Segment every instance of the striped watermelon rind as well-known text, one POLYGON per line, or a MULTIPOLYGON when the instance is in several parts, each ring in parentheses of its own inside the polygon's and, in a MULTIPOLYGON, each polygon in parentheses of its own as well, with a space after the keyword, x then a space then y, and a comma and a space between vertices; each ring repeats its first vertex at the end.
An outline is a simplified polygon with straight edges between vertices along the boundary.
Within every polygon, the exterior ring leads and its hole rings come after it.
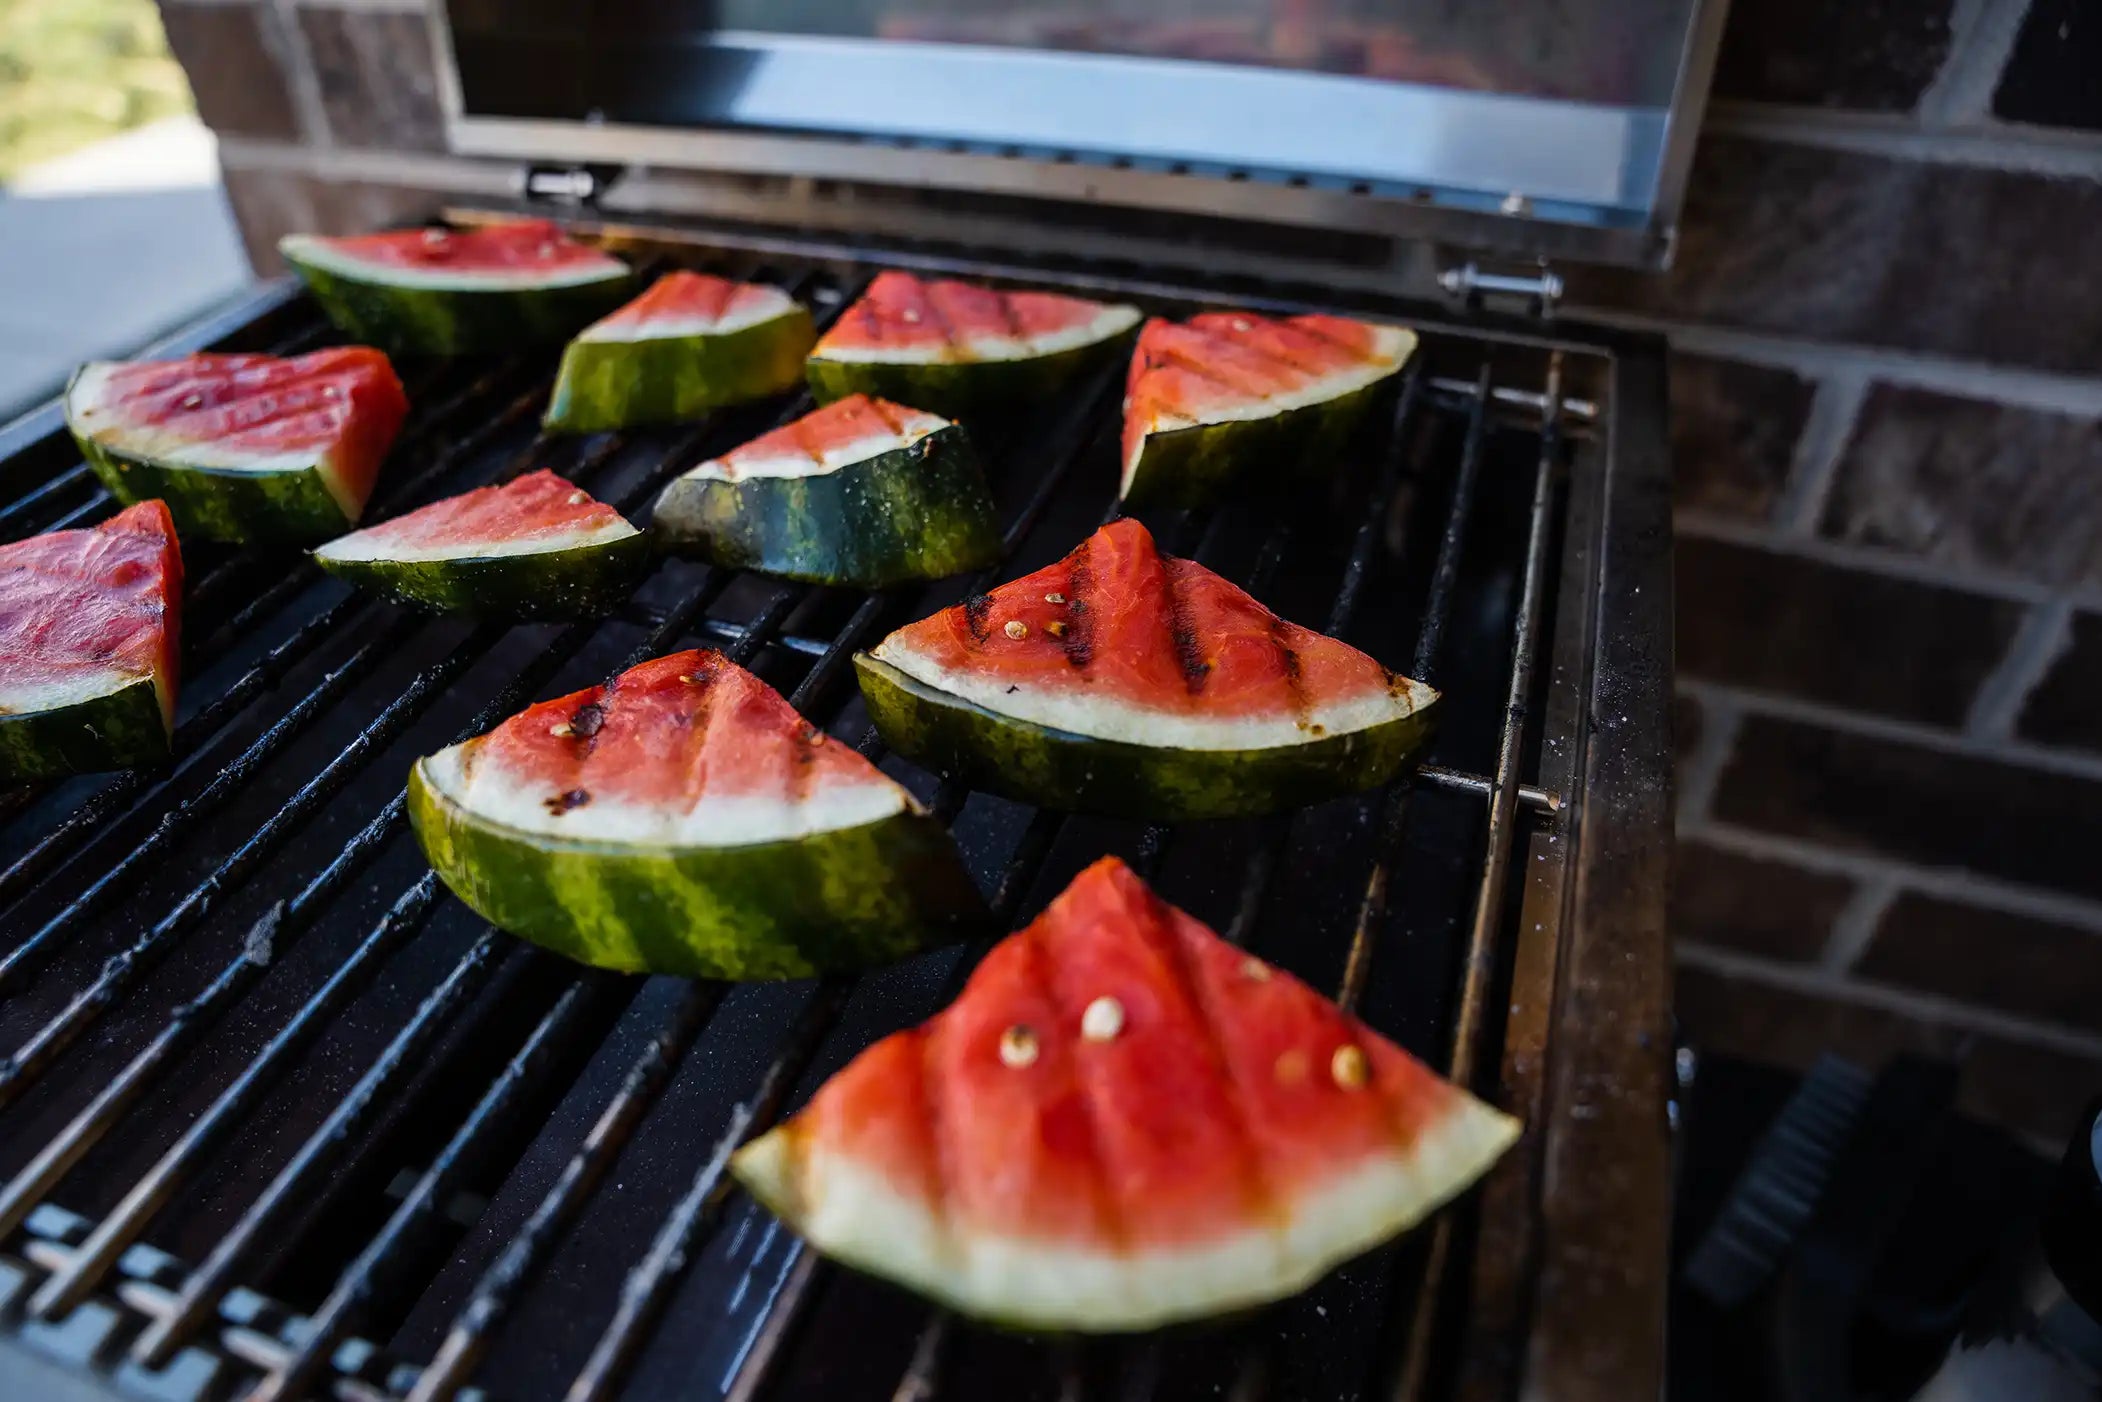
POLYGON ((821 584, 881 588, 907 581, 937 579, 994 563, 1001 552, 998 521, 981 466, 963 428, 952 423, 911 443, 825 473, 794 477, 751 477, 736 482, 689 473, 669 484, 656 506, 653 527, 667 547, 723 565, 821 584))
POLYGON ((1183 821, 1268 814, 1376 788, 1392 780, 1427 743, 1435 729, 1439 700, 1427 687, 1417 708, 1391 721, 1298 744, 1239 750, 1190 749, 1148 745, 1080 734, 997 713, 918 679, 866 651, 854 659, 864 703, 886 743, 902 755, 977 788, 1055 809, 1150 821, 1183 821))
POLYGON ((1268 477, 1281 485, 1320 476, 1348 445, 1362 423, 1391 413, 1401 380, 1397 371, 1336 399, 1297 407, 1272 416, 1161 430, 1146 434, 1136 464, 1130 467, 1120 497, 1129 510, 1182 509, 1212 505, 1268 477))
POLYGON ((157 685, 151 676, 134 680, 110 692, 52 710, 0 715, 0 782, 15 783, 162 763, 170 756, 168 720, 157 685))
POLYGON ((558 839, 505 826, 467 811, 433 785, 424 759, 411 772, 408 793, 409 817, 432 867, 463 902, 496 926, 581 963, 614 970, 747 981, 796 978, 872 967, 976 930, 984 906, 944 827, 915 806, 869 823, 790 839, 733 847, 642 847, 558 839))
POLYGON ((647 535, 637 531, 619 537, 554 549, 515 553, 416 559, 338 559, 324 547, 313 554, 321 568, 357 587, 404 605, 434 612, 509 619, 574 619, 605 616, 626 601, 647 571, 652 556, 647 535))
POLYGON ((497 353, 559 343, 619 305, 631 291, 632 273, 625 265, 607 268, 582 281, 534 281, 522 275, 514 285, 455 287, 420 285, 383 267, 363 264, 334 250, 327 239, 292 234, 279 241, 279 252, 300 276, 330 319, 350 336, 391 351, 437 355, 497 353))
POLYGON ((1047 398, 1094 366, 1107 360, 1137 322, 1135 308, 1129 322, 1118 321, 1098 340, 1074 348, 1022 359, 943 362, 851 361, 813 356, 804 365, 813 396, 825 404, 859 392, 955 418, 968 418, 992 408, 1047 398))
POLYGON ((544 423, 550 430, 581 433, 693 421, 715 409, 767 397, 799 384, 804 357, 816 340, 814 324, 807 309, 798 305, 776 317, 726 333, 625 340, 574 339, 566 349, 544 423))

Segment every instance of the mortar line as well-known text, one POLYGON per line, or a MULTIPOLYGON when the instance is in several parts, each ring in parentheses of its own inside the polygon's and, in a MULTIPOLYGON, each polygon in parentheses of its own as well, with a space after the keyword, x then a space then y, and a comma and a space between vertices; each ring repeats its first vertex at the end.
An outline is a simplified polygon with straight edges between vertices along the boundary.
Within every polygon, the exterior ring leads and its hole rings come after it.
POLYGON ((1811 965, 1788 964, 1713 946, 1681 942, 1674 953, 1679 965, 1755 982, 1793 992, 1878 1008, 1949 1028, 1979 1032, 2083 1057, 2102 1058, 2102 1036, 2053 1023, 2041 1022, 1935 995, 1833 974, 1811 965))
POLYGON ((2102 903, 2078 896, 2061 894, 1960 869, 1921 866, 1898 859, 1836 849, 1790 836, 1774 834, 1713 818, 1679 827, 1677 837, 1745 857, 1794 865, 1816 872, 1863 881, 1891 880, 1911 891, 1993 912, 2055 924, 2102 936, 2102 903))
POLYGON ((1847 973, 1859 962, 1899 894, 1900 884, 1895 877, 1885 873, 1858 883, 1834 919, 1817 961, 1819 967, 1835 973, 1847 973))
POLYGON ((334 147, 333 127, 328 118, 319 78, 305 34, 292 0, 268 0, 268 7, 280 36, 282 65, 301 126, 308 136, 311 150, 324 150, 334 147))
POLYGON ((2031 606, 1999 663, 1980 686, 1964 725, 1965 735, 1983 741, 2017 743, 2014 731, 2030 696, 2072 646, 2072 606, 2065 599, 2052 599, 2031 606))
POLYGON ((1701 729, 1693 749, 1676 775, 1677 802, 1676 823, 1682 827, 1709 817, 1721 775, 1734 748, 1742 717, 1740 709, 1727 699, 1709 700, 1701 701, 1701 729))
POLYGON ((1793 537, 1782 535, 1767 525, 1693 508, 1681 508, 1674 513, 1674 532, 1681 537, 1699 538, 1798 556, 1865 573, 1913 581, 2026 604, 2040 604, 2062 599, 2102 608, 2102 590, 2064 589, 1997 571, 1966 569, 1879 547, 1856 545, 1823 537, 1793 537))
POLYGON ((1915 112, 1922 124, 1931 128, 1972 127, 1990 123, 1993 96, 2031 5, 2031 0, 1955 0, 1951 13, 1952 48, 1939 73, 1922 94, 1915 112))
POLYGON ((1798 539, 1815 535, 1839 465, 1857 425, 1868 390, 1868 376, 1858 370, 1838 371, 1818 382, 1775 515, 1775 530, 1785 538, 1798 539))

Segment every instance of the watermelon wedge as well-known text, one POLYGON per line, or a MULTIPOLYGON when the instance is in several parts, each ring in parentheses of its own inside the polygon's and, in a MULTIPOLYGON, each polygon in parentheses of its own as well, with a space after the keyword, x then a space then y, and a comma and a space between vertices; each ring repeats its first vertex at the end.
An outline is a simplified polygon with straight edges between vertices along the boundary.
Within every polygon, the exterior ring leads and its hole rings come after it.
POLYGON ((1122 498, 1129 507, 1185 507, 1212 503, 1255 477, 1304 477, 1306 468, 1319 469, 1346 444, 1360 422, 1391 393, 1418 340, 1410 330, 1317 314, 1276 320, 1247 312, 1203 314, 1182 325, 1154 319, 1141 331, 1128 374, 1124 412, 1122 498))
POLYGON ((879 588, 907 580, 938 578, 992 563, 999 555, 1000 538, 995 509, 976 455, 962 426, 933 414, 857 394, 834 402, 686 473, 667 487, 655 509, 654 528, 669 545, 724 565, 828 584, 879 588))
POLYGON ((816 334, 809 311, 779 289, 680 270, 663 276, 640 297, 580 333, 566 349, 545 421, 548 429, 587 432, 694 420, 717 407, 762 398, 797 385, 816 334))
POLYGON ((1144 526, 1127 517, 1102 528, 1061 561, 896 632, 855 658, 864 699, 885 740, 897 751, 973 785, 1047 807, 1158 821, 1237 816, 1277 811, 1379 786, 1394 777, 1428 736, 1439 693, 1393 673, 1344 643, 1281 620, 1239 588, 1192 561, 1161 555, 1144 526))
POLYGON ((182 562, 174 524, 165 503, 150 500, 130 507, 93 528, 57 531, 0 546, 0 784, 162 762, 167 758, 176 697, 182 562))
POLYGON ((620 970, 745 980, 801 977, 889 961, 975 926, 984 909, 945 829, 863 757, 810 724, 765 683, 713 651, 687 651, 642 663, 606 684, 533 706, 489 732, 418 761, 409 780, 409 812, 425 853, 441 878, 469 906, 503 929, 584 963, 620 970))
POLYGON ((574 240, 550 220, 519 220, 464 230, 420 229, 338 238, 294 234, 280 240, 278 248, 334 322, 352 336, 398 351, 442 355, 501 352, 561 342, 620 303, 630 289, 630 269, 621 260, 574 240))
POLYGON ((124 502, 162 499, 184 535, 255 544, 323 540, 357 522, 409 406, 401 384, 382 352, 352 346, 286 358, 246 354, 200 354, 169 361, 83 364, 66 393, 67 421, 87 463, 112 494, 124 502))
POLYGON ((545 468, 503 484, 474 489, 325 544, 312 553, 324 570, 398 602, 435 611, 517 618, 573 618, 603 615, 620 606, 639 582, 649 562, 648 538, 612 508, 545 468))
POLYGON ((1245 954, 1157 896, 1115 857, 1085 869, 1033 924, 990 950, 954 1003, 926 1023, 878 1042, 823 1085, 799 1114, 737 1152, 731 1168, 747 1189, 820 1251, 975 1315, 1021 1328, 1119 1333, 1244 1308, 1296 1293, 1335 1265, 1408 1229, 1481 1176, 1518 1136, 1518 1123, 1448 1082, 1293 977, 1245 954))
POLYGON ((819 400, 828 401, 858 392, 891 399, 952 417, 965 417, 986 407, 1047 396, 1110 350, 1141 320, 1139 309, 1041 292, 1004 292, 956 281, 927 281, 897 270, 880 273, 817 344, 807 363, 808 379, 819 400))

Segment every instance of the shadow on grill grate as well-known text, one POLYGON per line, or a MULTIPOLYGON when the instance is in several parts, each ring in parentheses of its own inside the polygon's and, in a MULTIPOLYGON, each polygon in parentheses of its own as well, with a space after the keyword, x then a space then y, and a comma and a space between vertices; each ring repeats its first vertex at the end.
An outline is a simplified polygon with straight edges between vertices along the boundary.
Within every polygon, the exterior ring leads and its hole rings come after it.
MULTIPOLYGON (((1154 520, 1164 548, 1198 557, 1290 617, 1344 637, 1449 693, 1432 767, 1384 794, 1263 821, 1151 828, 1050 814, 956 788, 884 754, 852 686, 851 653, 897 625, 1059 556, 1114 506, 1118 372, 1104 374, 981 443, 1006 526, 1006 561, 980 578, 867 596, 667 561, 622 615, 598 624, 502 627, 409 616, 348 593, 301 560, 196 552, 177 767, 7 794, 0 995, 0 1294, 30 1343, 169 1396, 518 1397, 1355 1396, 1376 1380, 1415 1388, 1439 1353, 1436 1298, 1467 1230, 1460 1214, 1348 1265, 1302 1297, 1244 1319, 1133 1340, 1050 1345, 981 1330, 817 1260, 728 1186, 727 1155, 874 1038, 937 1010, 983 948, 946 948, 861 979, 734 987, 583 972, 479 924, 434 881, 405 832, 400 781, 411 758, 645 657, 698 641, 724 648, 931 803, 1012 929, 1100 852, 1122 853, 1171 900, 1344 1000, 1416 1053, 1470 1081, 1498 1054, 1509 870, 1528 824, 1549 826, 1560 797, 1534 785, 1543 734, 1524 725, 1558 581, 1568 467, 1593 453, 1590 403, 1563 400, 1561 353, 1432 334, 1393 419, 1359 443, 1337 485, 1281 516, 1234 508, 1154 520)), ((553 466, 633 517, 683 468, 808 408, 803 397, 721 415, 686 432, 535 439, 553 356, 404 367, 415 411, 383 479, 374 518, 537 466, 553 466)), ((56 437, 0 463, 7 537, 98 519, 111 503, 56 437)), ((874 269, 685 250, 686 261, 786 285, 830 319, 874 269)), ((295 351, 335 339, 305 303, 283 295, 229 345, 295 351)))

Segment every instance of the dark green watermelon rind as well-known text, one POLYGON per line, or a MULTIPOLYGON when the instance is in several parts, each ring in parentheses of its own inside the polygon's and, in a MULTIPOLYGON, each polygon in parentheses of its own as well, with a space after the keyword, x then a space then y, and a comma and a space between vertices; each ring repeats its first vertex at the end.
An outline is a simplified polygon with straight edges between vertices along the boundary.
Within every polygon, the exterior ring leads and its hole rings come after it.
POLYGON ((310 544, 339 535, 356 523, 328 488, 317 465, 290 471, 259 472, 191 465, 128 453, 102 444, 75 428, 74 437, 88 466, 115 498, 127 505, 157 498, 166 501, 179 536, 242 543, 310 544))
POLYGON ((817 338, 809 310, 798 306, 770 319, 729 333, 621 341, 575 340, 566 348, 544 423, 551 430, 582 433, 692 421, 717 408, 763 398, 796 386, 801 381, 803 360, 817 338))
POLYGON ((333 560, 317 553, 314 560, 325 570, 359 588, 404 605, 434 612, 512 619, 572 619, 604 616, 616 610, 632 593, 648 569, 651 553, 647 535, 641 532, 621 538, 538 552, 416 560, 333 560))
POLYGON ((1085 371, 1109 358, 1136 331, 1135 325, 1103 339, 1045 355, 1007 360, 913 363, 836 360, 813 355, 804 365, 813 396, 821 403, 830 403, 858 392, 950 418, 968 418, 987 409, 1048 398, 1085 371))
POLYGON ((827 473, 801 477, 753 477, 735 481, 685 476, 668 485, 655 508, 653 527, 669 548, 726 566, 822 584, 881 588, 910 580, 936 579, 995 563, 1001 550, 998 520, 983 473, 963 428, 952 424, 907 445, 827 473))
POLYGON ((795 839, 726 848, 651 849, 554 839, 493 823, 470 814, 425 781, 421 763, 412 770, 408 789, 411 821, 432 868, 461 900, 497 927, 581 963, 620 971, 752 981, 850 972, 894 961, 924 948, 980 932, 985 907, 945 828, 923 812, 905 811, 874 822, 795 839))
POLYGON ((1145 437, 1137 468, 1121 497, 1129 510, 1188 508, 1215 504, 1264 478, 1279 488, 1333 475, 1334 463, 1365 419, 1390 411, 1401 380, 1400 366, 1378 380, 1336 398, 1302 406, 1265 418, 1233 420, 1154 432, 1145 437))
POLYGON ((0 715, 0 785, 157 764, 169 758, 171 751, 167 721, 150 675, 92 699, 50 710, 0 715))
POLYGON ((631 293, 633 276, 626 271, 589 282, 553 287, 457 289, 406 286, 390 283, 378 276, 359 278, 302 257, 294 240, 281 241, 279 250, 300 276, 332 322, 354 339, 392 352, 440 355, 495 353, 560 343, 622 304, 631 293))
POLYGON ((1379 787, 1395 777, 1428 740, 1435 725, 1438 700, 1388 722, 1299 744, 1246 750, 1207 750, 1158 747, 1091 737, 1005 716, 925 683, 867 652, 854 658, 865 706, 887 745, 903 756, 980 789, 1052 809, 1150 821, 1179 821, 1269 814, 1379 787))

